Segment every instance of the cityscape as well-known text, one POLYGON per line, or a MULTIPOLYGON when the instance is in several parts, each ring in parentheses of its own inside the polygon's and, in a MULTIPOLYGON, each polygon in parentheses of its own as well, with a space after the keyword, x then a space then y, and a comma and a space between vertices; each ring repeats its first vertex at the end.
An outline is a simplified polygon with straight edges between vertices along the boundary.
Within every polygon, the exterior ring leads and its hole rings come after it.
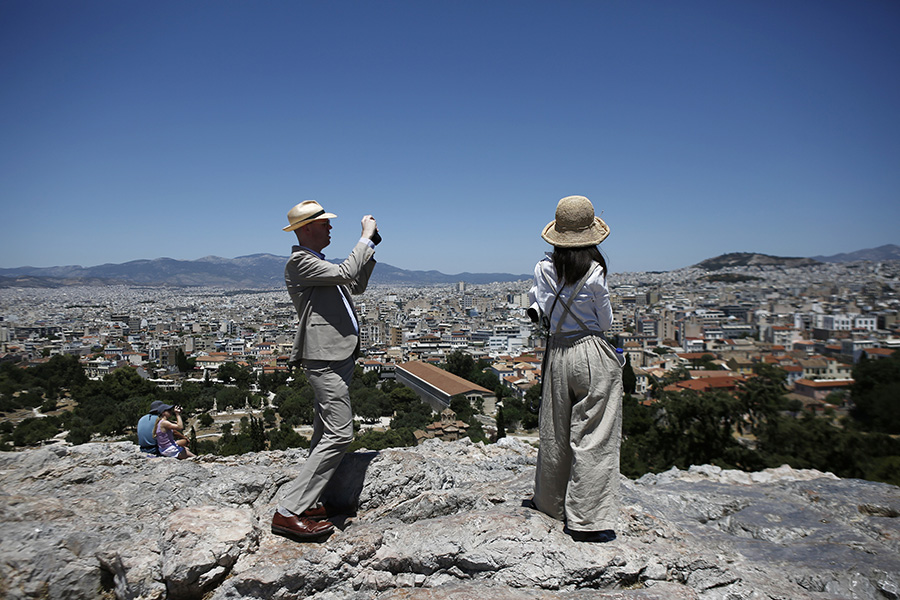
MULTIPOLYGON (((711 272, 696 266, 669 272, 611 273, 609 280, 615 320, 609 336, 627 356, 635 376, 635 396, 648 402, 653 382, 665 381, 669 390, 734 391, 760 362, 781 367, 791 396, 812 411, 843 411, 853 366, 863 354, 870 358, 889 357, 900 345, 900 260, 821 263, 803 266, 768 265, 727 267, 711 272)), ((209 287, 159 287, 124 285, 4 289, 0 298, 0 349, 3 359, 38 364, 57 354, 76 355, 90 378, 97 379, 128 365, 164 389, 179 389, 184 381, 215 379, 219 367, 233 362, 260 375, 287 371, 297 316, 285 289, 238 290, 209 287), (179 355, 193 359, 194 369, 182 374, 177 363, 179 355)), ((527 316, 529 280, 513 282, 422 286, 371 285, 366 293, 356 298, 363 354, 358 361, 363 370, 406 382, 438 413, 449 405, 447 398, 431 398, 414 384, 417 378, 428 385, 428 372, 410 365, 440 365, 456 350, 484 361, 506 389, 504 394, 522 399, 539 382, 544 337, 527 316)), ((496 417, 495 392, 474 386, 462 392, 485 400, 485 416, 496 417)))

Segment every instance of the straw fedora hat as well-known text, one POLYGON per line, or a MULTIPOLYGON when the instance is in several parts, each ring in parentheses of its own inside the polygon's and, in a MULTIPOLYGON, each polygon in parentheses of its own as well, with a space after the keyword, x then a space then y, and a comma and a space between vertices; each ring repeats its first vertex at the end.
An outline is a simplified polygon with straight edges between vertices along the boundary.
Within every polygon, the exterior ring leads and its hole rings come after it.
POLYGON ((568 196, 560 200, 555 213, 556 219, 548 224, 543 230, 541 236, 547 242, 555 246, 564 248, 593 246, 602 242, 610 233, 609 226, 599 217, 595 216, 593 206, 587 197, 580 196, 568 196))
POLYGON ((293 231, 315 220, 336 218, 336 215, 325 211, 318 202, 312 200, 308 200, 300 203, 293 207, 287 214, 289 222, 288 226, 283 228, 284 231, 293 231))

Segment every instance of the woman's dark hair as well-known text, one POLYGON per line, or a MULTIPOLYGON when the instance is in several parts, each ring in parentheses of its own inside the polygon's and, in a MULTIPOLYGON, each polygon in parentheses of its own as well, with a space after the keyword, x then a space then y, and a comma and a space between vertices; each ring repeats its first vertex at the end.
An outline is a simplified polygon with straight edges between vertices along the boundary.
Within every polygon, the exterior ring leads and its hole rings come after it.
POLYGON ((589 270, 593 262, 599 263, 603 269, 604 274, 607 270, 607 265, 605 260, 597 246, 571 248, 555 247, 551 257, 557 274, 557 278, 567 286, 576 284, 589 270))

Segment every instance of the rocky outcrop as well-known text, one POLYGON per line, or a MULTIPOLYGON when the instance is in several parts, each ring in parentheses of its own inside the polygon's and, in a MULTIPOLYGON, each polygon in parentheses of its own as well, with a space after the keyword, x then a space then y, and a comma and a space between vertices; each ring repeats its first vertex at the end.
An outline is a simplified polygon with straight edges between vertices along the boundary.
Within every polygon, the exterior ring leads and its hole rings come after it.
POLYGON ((59 446, 0 455, 0 598, 239 599, 276 598, 430 600, 489 598, 496 600, 889 598, 900 598, 900 488, 785 467, 752 474, 702 467, 623 481, 621 523, 617 539, 604 545, 572 541, 558 522, 523 504, 531 496, 536 449, 509 437, 494 445, 430 441, 420 447, 348 454, 328 495, 332 502, 355 507, 355 516, 338 520, 339 529, 323 544, 298 544, 271 534, 268 527, 279 487, 292 478, 307 451, 265 452, 237 457, 202 457, 185 461, 146 458, 128 443, 59 446))

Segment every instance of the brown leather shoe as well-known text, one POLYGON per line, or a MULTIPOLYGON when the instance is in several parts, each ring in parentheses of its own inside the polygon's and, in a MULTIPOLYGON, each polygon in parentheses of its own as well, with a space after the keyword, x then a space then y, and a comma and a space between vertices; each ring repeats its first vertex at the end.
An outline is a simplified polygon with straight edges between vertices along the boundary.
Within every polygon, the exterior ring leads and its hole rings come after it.
POLYGON ((321 520, 329 518, 328 511, 324 505, 318 505, 320 506, 308 508, 299 515, 305 518, 317 520, 321 520))
POLYGON ((334 526, 328 522, 318 521, 300 516, 296 516, 286 517, 277 512, 273 516, 271 527, 272 533, 300 542, 313 541, 318 541, 327 537, 333 532, 334 526))

